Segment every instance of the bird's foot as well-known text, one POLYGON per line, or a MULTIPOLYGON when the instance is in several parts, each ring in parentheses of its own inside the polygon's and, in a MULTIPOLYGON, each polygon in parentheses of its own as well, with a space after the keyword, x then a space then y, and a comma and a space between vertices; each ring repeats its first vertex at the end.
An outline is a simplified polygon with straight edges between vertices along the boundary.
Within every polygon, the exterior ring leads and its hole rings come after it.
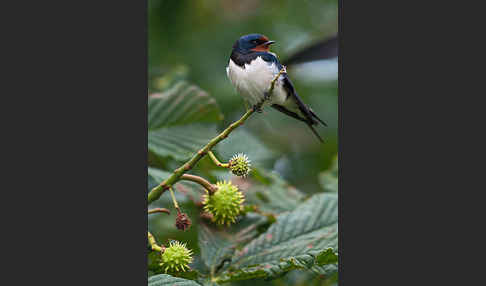
POLYGON ((264 97, 263 101, 269 100, 271 96, 270 92, 266 91, 268 92, 264 92, 264 97))
POLYGON ((259 113, 262 113, 263 109, 262 111, 261 105, 257 104, 253 106, 253 110, 259 113))
POLYGON ((254 105, 253 106, 253 110, 254 110, 259 113, 262 113, 263 109, 262 111, 262 106, 264 102, 264 100, 263 100, 258 103, 254 105))

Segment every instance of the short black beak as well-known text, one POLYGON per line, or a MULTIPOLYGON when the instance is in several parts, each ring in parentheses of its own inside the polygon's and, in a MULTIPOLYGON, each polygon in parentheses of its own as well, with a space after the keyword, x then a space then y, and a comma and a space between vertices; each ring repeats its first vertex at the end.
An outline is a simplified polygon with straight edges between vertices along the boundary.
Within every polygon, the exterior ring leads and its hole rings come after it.
POLYGON ((269 46, 274 43, 276 42, 274 41, 268 41, 266 42, 262 45, 269 46))

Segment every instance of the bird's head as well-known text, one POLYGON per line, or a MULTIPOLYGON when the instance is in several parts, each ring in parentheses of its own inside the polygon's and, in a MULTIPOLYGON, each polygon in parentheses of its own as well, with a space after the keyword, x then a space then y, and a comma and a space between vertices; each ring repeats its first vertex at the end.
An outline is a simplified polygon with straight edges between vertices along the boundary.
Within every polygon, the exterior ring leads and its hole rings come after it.
POLYGON ((239 38, 234 44, 233 49, 244 53, 257 52, 268 52, 271 44, 275 43, 274 41, 270 41, 266 36, 259 34, 248 34, 250 35, 245 35, 239 38))

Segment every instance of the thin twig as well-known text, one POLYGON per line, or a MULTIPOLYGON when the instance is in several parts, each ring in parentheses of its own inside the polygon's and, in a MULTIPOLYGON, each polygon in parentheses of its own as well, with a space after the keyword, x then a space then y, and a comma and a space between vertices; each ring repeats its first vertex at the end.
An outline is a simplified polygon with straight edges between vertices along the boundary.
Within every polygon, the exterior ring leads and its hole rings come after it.
POLYGON ((165 208, 156 208, 148 210, 148 214, 159 213, 165 213, 170 215, 170 210, 169 210, 165 208))
POLYGON ((180 180, 185 180, 194 182, 199 184, 209 191, 208 192, 212 195, 217 189, 217 187, 205 179, 199 176, 188 174, 183 174, 180 178, 180 180))
POLYGON ((172 188, 169 188, 169 189, 171 196, 174 206, 179 214, 181 213, 180 210, 179 206, 177 202, 172 188))
POLYGON ((209 156, 216 165, 221 167, 228 168, 229 168, 229 163, 221 163, 217 158, 212 151, 208 151, 208 154, 209 156))

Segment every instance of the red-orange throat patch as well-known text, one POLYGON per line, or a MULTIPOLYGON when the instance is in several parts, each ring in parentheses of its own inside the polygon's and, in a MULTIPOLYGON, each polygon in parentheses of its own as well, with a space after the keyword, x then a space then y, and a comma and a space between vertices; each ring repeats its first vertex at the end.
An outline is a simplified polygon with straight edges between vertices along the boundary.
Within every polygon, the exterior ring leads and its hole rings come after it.
MULTIPOLYGON (((264 52, 268 52, 270 49, 269 45, 265 44, 261 44, 256 47, 250 50, 253 50, 251 51, 264 52)), ((265 36, 263 36, 258 39, 263 42, 265 42, 264 43, 269 41, 269 39, 265 36)))
POLYGON ((270 48, 269 47, 268 45, 262 44, 263 45, 258 45, 258 46, 250 50, 253 50, 251 51, 264 52, 268 52, 270 48))

